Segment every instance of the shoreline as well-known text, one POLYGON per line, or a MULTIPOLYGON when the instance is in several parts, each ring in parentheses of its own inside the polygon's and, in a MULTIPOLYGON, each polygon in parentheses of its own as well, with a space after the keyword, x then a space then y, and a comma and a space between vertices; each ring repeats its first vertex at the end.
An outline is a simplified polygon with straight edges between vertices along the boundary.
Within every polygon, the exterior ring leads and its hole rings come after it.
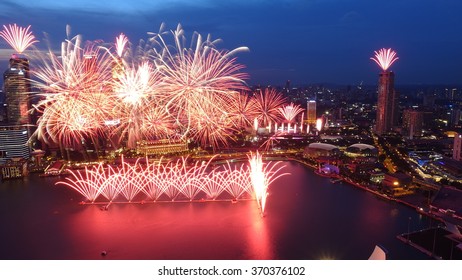
MULTIPOLYGON (((394 197, 389 196, 380 192, 376 191, 361 184, 353 181, 347 177, 337 175, 333 176, 326 176, 317 172, 316 173, 317 167, 297 158, 288 158, 288 159, 296 161, 312 169, 314 174, 323 177, 331 178, 335 178, 340 180, 353 186, 368 192, 376 196, 384 199, 388 201, 393 201, 414 209, 419 213, 441 222, 447 222, 440 216, 438 216, 429 211, 425 211, 421 205, 416 205, 401 199, 394 197)), ((462 222, 456 225, 462 228, 462 222)))

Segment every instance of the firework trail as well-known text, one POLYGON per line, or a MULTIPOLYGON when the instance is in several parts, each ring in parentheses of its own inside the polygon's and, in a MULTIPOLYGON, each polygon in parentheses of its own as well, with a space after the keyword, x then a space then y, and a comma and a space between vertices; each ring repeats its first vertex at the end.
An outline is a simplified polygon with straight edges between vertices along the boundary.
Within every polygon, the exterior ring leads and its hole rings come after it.
POLYGON ((41 139, 69 145, 80 142, 83 137, 93 137, 103 135, 118 139, 115 149, 122 146, 133 150, 139 140, 172 139, 191 139, 202 146, 216 148, 227 145, 234 137, 234 133, 241 127, 247 125, 250 118, 256 115, 256 103, 253 99, 243 98, 241 92, 247 89, 243 79, 248 76, 241 71, 244 67, 236 62, 235 54, 247 48, 239 48, 229 51, 217 49, 215 45, 219 40, 212 40, 209 35, 204 41, 201 35, 195 33, 190 47, 185 47, 184 31, 179 24, 176 30, 168 32, 151 33, 152 37, 146 42, 141 40, 139 46, 132 50, 129 40, 124 34, 120 34, 111 47, 105 47, 102 42, 88 42, 84 43, 80 35, 70 38, 70 30, 68 26, 68 39, 62 43, 60 56, 50 50, 45 54, 38 52, 37 56, 42 62, 34 73, 37 78, 33 85, 40 90, 42 99, 34 108, 42 114, 38 122, 37 136, 41 139), (168 43, 167 35, 173 36, 173 44, 168 43))
POLYGON ((23 53, 27 48, 31 46, 35 43, 38 42, 33 34, 29 30, 31 26, 25 28, 18 26, 15 24, 11 25, 11 24, 7 26, 3 25, 4 30, 0 31, 0 36, 19 54, 23 53))
POLYGON ((383 48, 379 50, 374 52, 375 53, 375 57, 371 57, 370 59, 376 62, 383 70, 383 71, 387 71, 387 70, 395 61, 399 59, 396 55, 396 52, 394 51, 390 48, 388 49, 383 48))
POLYGON ((257 116, 262 126, 266 126, 272 123, 277 123, 281 120, 279 108, 283 106, 285 102, 285 98, 277 91, 271 88, 265 88, 264 91, 259 90, 254 96, 254 102, 258 112, 257 116))
POLYGON ((278 108, 278 109, 280 113, 288 123, 292 123, 296 116, 300 113, 304 111, 305 110, 298 105, 294 105, 293 103, 290 103, 290 104, 281 108, 278 108))

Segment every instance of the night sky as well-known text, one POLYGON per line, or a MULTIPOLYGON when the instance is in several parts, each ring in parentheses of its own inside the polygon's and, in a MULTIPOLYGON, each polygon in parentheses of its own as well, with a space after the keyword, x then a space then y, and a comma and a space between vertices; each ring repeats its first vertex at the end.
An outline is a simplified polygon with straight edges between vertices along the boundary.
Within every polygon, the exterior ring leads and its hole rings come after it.
MULTIPOLYGON (((462 0, 316 0, 246 0, 224 1, 202 0, 132 0, 45 0, 21 1, 1 0, 0 5, 0 24, 32 25, 31 29, 39 40, 43 43, 44 32, 48 33, 53 45, 57 49, 61 41, 66 38, 66 23, 71 26, 73 35, 82 34, 86 40, 102 39, 107 42, 113 42, 115 37, 123 31, 133 44, 147 37, 147 32, 157 32, 162 22, 166 23, 168 29, 175 29, 177 24, 182 23, 189 41, 194 30, 205 36, 210 33, 213 38, 220 38, 224 40, 218 47, 222 49, 234 49, 241 46, 249 46, 250 52, 238 53, 238 62, 246 65, 246 72, 250 74, 249 85, 260 84, 284 85, 286 80, 291 80, 293 86, 316 83, 358 84, 362 81, 366 84, 375 84, 380 70, 370 58, 380 48, 393 48, 400 58, 391 68, 396 74, 396 84, 462 84, 462 0)), ((5 41, 0 40, 0 68, 6 68, 11 51, 5 41)), ((47 48, 39 43, 38 48, 47 48)))

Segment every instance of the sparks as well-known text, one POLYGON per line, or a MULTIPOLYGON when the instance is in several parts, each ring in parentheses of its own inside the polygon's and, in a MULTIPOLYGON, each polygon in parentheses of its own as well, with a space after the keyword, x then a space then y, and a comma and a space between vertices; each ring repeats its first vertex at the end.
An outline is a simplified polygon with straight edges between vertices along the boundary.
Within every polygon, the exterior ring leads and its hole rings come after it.
POLYGON ((128 42, 128 38, 122 33, 117 37, 116 38, 116 45, 115 43, 116 48, 116 52, 119 58, 121 58, 123 55, 124 50, 126 45, 128 42))
POLYGON ((300 113, 304 111, 305 110, 298 105, 294 105, 293 103, 290 103, 290 104, 281 108, 278 108, 278 109, 280 113, 288 123, 292 123, 296 116, 300 113))
POLYGON ((11 24, 7 26, 3 25, 4 29, 0 33, 0 37, 7 41, 14 50, 20 54, 22 53, 29 47, 35 43, 38 42, 35 38, 33 34, 29 30, 31 26, 25 28, 18 26, 15 24, 11 25, 11 24))
POLYGON ((280 121, 279 108, 284 105, 285 100, 279 92, 274 89, 265 88, 264 91, 259 90, 259 92, 255 93, 254 97, 254 101, 256 105, 258 113, 257 117, 259 120, 262 126, 266 126, 270 123, 276 123, 280 121))
POLYGON ((150 163, 147 158, 143 165, 139 160, 134 164, 129 164, 123 160, 120 166, 107 166, 102 163, 92 168, 86 168, 83 172, 70 170, 71 176, 62 181, 56 183, 67 186, 81 194, 89 202, 103 201, 112 202, 134 202, 137 197, 142 201, 157 201, 161 200, 182 201, 191 201, 205 198, 209 200, 224 199, 231 199, 235 200, 249 198, 254 198, 258 200, 258 204, 263 214, 269 184, 288 173, 281 173, 283 166, 278 166, 279 161, 274 164, 263 165, 261 154, 249 154, 249 166, 243 165, 233 167, 228 163, 212 169, 211 164, 213 158, 205 163, 196 162, 193 166, 189 163, 187 158, 182 158, 176 161, 150 163))
POLYGON ((387 70, 395 61, 399 59, 396 55, 396 52, 391 49, 392 48, 387 49, 383 48, 378 51, 375 51, 375 57, 371 57, 370 59, 376 62, 383 70, 383 71, 387 71, 387 70))

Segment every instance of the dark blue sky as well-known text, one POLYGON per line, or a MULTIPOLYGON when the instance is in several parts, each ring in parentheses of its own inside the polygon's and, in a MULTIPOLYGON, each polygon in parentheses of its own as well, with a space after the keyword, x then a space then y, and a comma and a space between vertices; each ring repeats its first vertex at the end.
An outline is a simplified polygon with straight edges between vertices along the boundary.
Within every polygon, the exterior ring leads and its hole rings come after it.
MULTIPOLYGON (((219 48, 230 49, 245 46, 250 47, 250 52, 238 54, 238 62, 247 66, 246 70, 250 75, 249 84, 272 84, 283 85, 289 78, 293 85, 316 83, 358 84, 362 81, 367 84, 376 84, 379 69, 370 58, 375 50, 385 47, 395 49, 400 58, 391 68, 396 74, 396 84, 462 84, 462 1, 455 0, 254 0, 217 1, 207 0, 138 0, 134 1, 122 0, 47 0, 19 1, 1 0, 0 5, 0 24, 16 23, 23 26, 32 25, 32 30, 39 40, 43 39, 43 32, 48 33, 56 47, 66 37, 65 26, 69 23, 74 34, 82 34, 86 40, 102 39, 112 43, 115 37, 123 31, 133 43, 146 38, 149 31, 157 32, 162 21, 172 30, 181 22, 189 40, 193 31, 224 40, 219 48)), ((11 51, 0 50, 3 65, 7 66, 4 59, 11 51)), ((3 39, 0 43, 0 49, 9 48, 3 39)))

